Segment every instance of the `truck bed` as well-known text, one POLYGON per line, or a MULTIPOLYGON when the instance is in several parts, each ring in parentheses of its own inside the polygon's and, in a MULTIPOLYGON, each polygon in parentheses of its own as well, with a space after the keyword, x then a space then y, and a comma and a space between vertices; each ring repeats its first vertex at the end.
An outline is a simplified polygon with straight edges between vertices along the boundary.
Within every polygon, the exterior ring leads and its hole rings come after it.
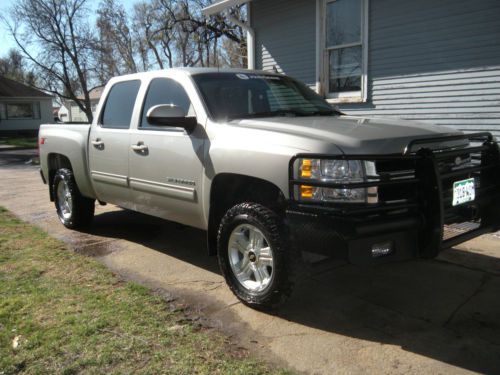
POLYGON ((42 124, 39 133, 39 142, 50 145, 50 147, 40 147, 40 157, 42 169, 42 173, 45 179, 49 182, 49 164, 56 162, 58 155, 63 155, 69 162, 74 172, 76 182, 82 195, 86 196, 90 198, 95 198, 95 194, 92 187, 89 174, 88 157, 88 143, 91 124, 80 123, 82 124, 42 124))

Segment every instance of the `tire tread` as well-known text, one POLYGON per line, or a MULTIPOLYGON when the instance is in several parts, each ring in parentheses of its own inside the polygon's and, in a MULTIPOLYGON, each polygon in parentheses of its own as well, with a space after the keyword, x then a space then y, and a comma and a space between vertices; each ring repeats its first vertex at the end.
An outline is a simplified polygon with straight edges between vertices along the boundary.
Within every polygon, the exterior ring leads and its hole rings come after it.
POLYGON ((61 221, 68 229, 81 229, 86 228, 89 226, 93 219, 95 211, 95 200, 82 196, 77 185, 72 170, 65 168, 61 168, 56 173, 53 180, 53 191, 57 192, 57 185, 60 180, 65 180, 72 195, 73 206, 72 209, 72 215, 70 219, 66 220, 59 215, 59 211, 57 193, 55 194, 55 206, 61 221))
POLYGON ((278 214, 266 207, 257 203, 246 202, 239 204, 228 210, 222 219, 219 228, 217 237, 219 265, 228 285, 234 294, 245 304, 253 308, 263 310, 272 310, 282 305, 291 295, 296 277, 297 271, 297 261, 298 257, 290 243, 288 234, 283 220, 278 214), (231 228, 231 224, 237 217, 246 216, 251 216, 264 226, 270 237, 268 240, 273 243, 273 252, 275 255, 275 268, 273 271, 278 278, 274 282, 276 284, 272 291, 264 295, 252 295, 242 290, 237 281, 232 277, 232 272, 226 260, 227 248, 228 228, 231 228))

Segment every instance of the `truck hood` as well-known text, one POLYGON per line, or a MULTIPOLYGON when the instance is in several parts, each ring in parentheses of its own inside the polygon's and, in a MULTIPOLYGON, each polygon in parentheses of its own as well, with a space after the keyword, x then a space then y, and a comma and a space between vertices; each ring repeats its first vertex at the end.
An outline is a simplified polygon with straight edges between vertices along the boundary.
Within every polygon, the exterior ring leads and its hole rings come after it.
MULTIPOLYGON (((233 120, 229 124, 243 127, 288 134, 333 144, 347 154, 393 154, 402 153, 410 141, 416 139, 438 137, 461 134, 461 132, 442 126, 437 126, 419 122, 407 121, 398 119, 370 118, 347 116, 312 116, 310 117, 276 117, 253 119, 233 120)), ((444 144, 432 144, 427 146, 431 148, 437 148, 454 147, 467 144, 466 141, 455 141, 444 144)), ((313 153, 318 150, 308 150, 313 153)))

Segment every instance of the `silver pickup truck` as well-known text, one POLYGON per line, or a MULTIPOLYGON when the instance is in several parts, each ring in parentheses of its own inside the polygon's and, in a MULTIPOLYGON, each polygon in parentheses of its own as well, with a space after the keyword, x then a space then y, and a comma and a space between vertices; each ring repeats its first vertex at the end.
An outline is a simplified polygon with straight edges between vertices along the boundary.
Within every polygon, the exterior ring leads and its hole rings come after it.
POLYGON ((93 218, 96 201, 115 205, 206 230, 209 253, 218 256, 221 271, 233 293, 247 305, 257 308, 270 308, 278 305, 290 295, 295 277, 303 271, 300 260, 303 251, 322 254, 365 265, 418 257, 433 258, 440 251, 482 234, 500 230, 500 154, 498 145, 489 133, 464 134, 452 129, 392 119, 372 119, 347 116, 334 110, 327 102, 304 85, 286 76, 259 71, 204 69, 172 69, 113 78, 106 86, 92 125, 41 125, 39 136, 42 180, 47 183, 60 220, 66 227, 76 229, 88 226, 93 218))

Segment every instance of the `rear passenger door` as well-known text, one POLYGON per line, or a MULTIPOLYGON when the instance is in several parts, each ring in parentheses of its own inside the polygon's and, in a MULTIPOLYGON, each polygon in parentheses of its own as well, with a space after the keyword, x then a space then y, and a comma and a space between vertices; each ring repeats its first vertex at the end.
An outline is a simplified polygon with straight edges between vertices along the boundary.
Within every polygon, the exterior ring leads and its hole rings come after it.
POLYGON ((131 129, 129 156, 130 166, 130 185, 136 210, 142 212, 192 226, 199 227, 203 225, 201 204, 199 194, 201 186, 203 150, 206 135, 202 126, 198 125, 190 135, 181 127, 156 126, 149 124, 146 118, 146 114, 151 107, 162 104, 173 104, 181 107, 188 116, 196 116, 190 98, 181 84, 174 79, 161 77, 152 79, 147 89, 137 129, 131 129))
POLYGON ((141 81, 137 80, 116 82, 110 89, 96 125, 92 126, 89 142, 89 164, 91 177, 96 194, 99 200, 128 208, 132 208, 131 195, 128 183, 130 125, 134 108, 141 81))

